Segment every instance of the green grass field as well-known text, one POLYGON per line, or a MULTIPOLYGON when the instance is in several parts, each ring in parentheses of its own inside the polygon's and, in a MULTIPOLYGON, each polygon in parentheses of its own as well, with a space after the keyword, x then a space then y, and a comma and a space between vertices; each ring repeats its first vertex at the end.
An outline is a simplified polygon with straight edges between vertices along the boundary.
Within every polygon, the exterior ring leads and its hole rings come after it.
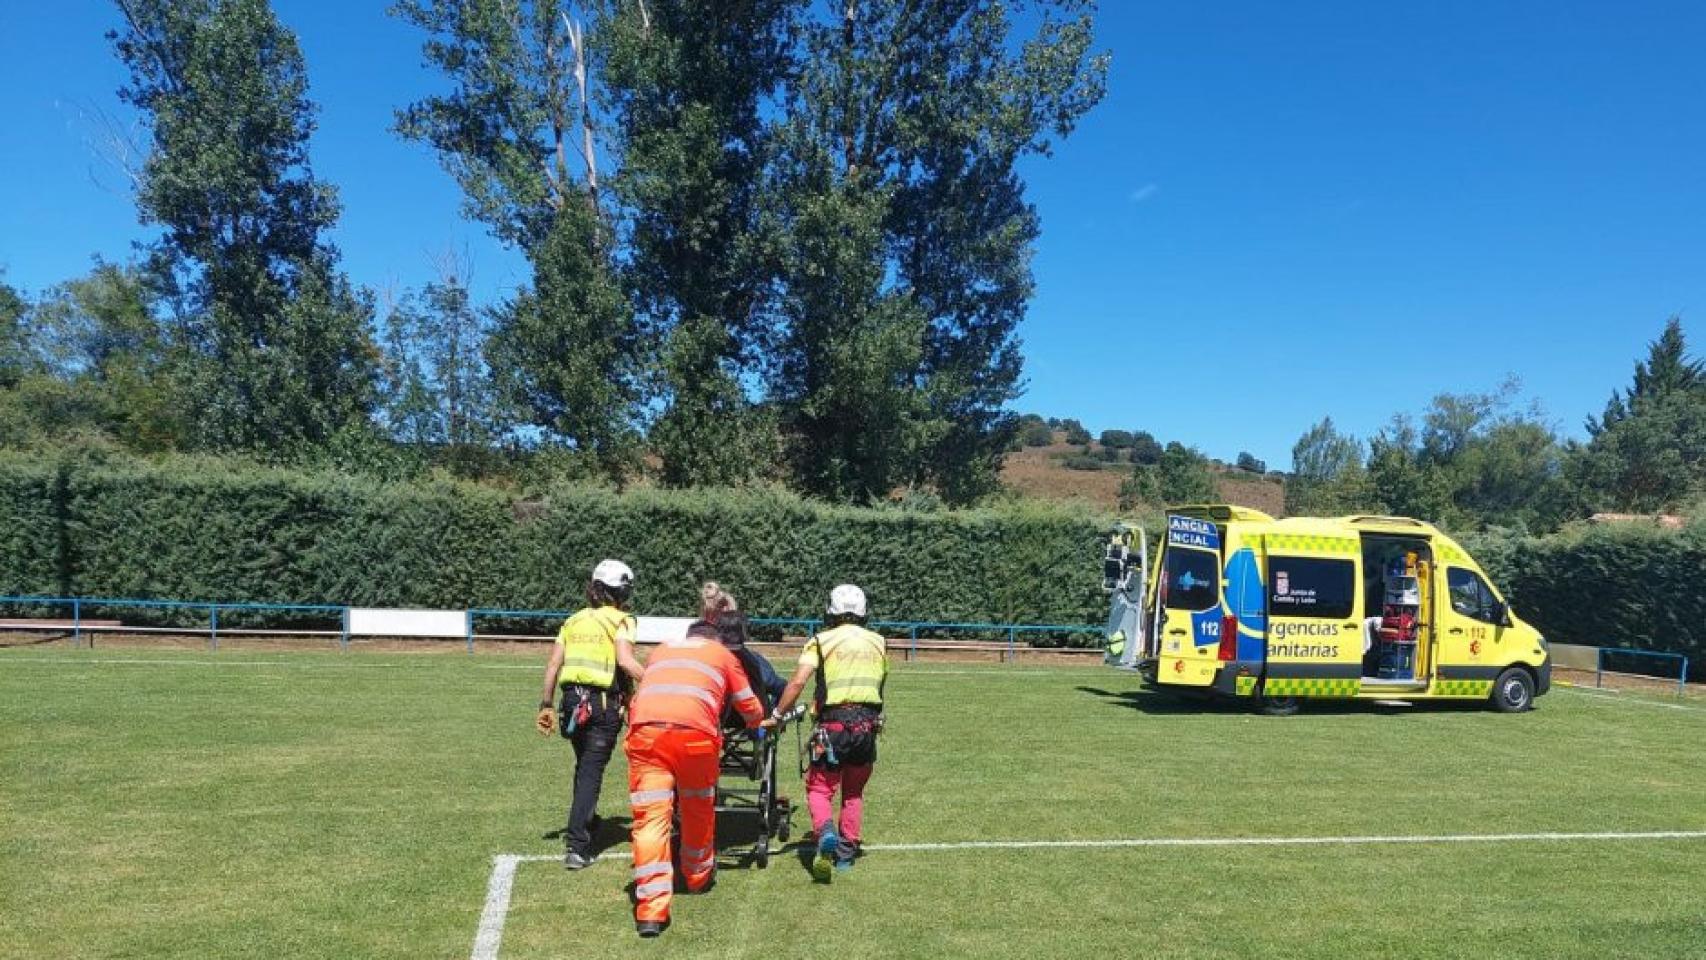
MULTIPOLYGON (((554 854, 567 796, 572 751, 531 731, 539 664, 519 658, 37 649, 0 651, 0 957, 469 957, 495 854, 554 854)), ((874 852, 830 887, 817 887, 791 855, 762 870, 725 870, 710 895, 677 898, 674 927, 656 943, 634 938, 626 899, 626 846, 580 874, 543 861, 519 866, 501 943, 503 960, 554 957, 1391 957, 1706 958, 1706 838, 1288 846, 1067 848, 874 852)), ((1114 670, 901 664, 891 682, 891 720, 867 804, 867 842, 1482 834, 1539 832, 1706 831, 1706 710, 1558 690, 1518 717, 1459 707, 1338 706, 1283 720, 1174 704, 1114 670)), ((618 760, 606 783, 604 814, 625 817, 625 770, 618 760)), ((790 758, 784 792, 800 797, 790 758)))

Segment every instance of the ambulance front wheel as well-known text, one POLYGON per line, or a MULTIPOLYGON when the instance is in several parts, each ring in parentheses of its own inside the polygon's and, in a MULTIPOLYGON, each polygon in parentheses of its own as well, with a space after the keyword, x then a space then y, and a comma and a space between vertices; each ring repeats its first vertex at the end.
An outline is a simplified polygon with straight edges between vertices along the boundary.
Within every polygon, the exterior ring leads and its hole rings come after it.
POLYGON ((1495 682, 1491 696, 1493 706, 1500 712, 1512 713, 1526 711, 1532 708, 1534 697, 1534 679, 1528 671, 1520 667, 1512 667, 1501 673, 1495 682))

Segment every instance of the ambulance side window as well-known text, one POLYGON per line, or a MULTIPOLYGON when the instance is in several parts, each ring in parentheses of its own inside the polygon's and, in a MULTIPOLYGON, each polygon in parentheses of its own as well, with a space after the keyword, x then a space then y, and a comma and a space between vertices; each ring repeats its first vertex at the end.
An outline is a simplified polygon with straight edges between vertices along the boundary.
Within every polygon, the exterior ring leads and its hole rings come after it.
POLYGON ((1271 556, 1269 560, 1270 578, 1268 605, 1270 615, 1276 616, 1342 619, 1352 616, 1357 585, 1355 564, 1348 560, 1271 556))
POLYGON ((1473 571, 1448 566, 1447 571, 1448 590, 1453 610, 1457 613, 1487 623, 1496 623, 1499 619, 1495 616, 1497 601, 1491 590, 1480 576, 1473 571))
POLYGON ((1215 553, 1194 549, 1171 547, 1166 552, 1165 576, 1165 605, 1168 609, 1198 611, 1209 609, 1219 603, 1219 582, 1218 557, 1215 553))

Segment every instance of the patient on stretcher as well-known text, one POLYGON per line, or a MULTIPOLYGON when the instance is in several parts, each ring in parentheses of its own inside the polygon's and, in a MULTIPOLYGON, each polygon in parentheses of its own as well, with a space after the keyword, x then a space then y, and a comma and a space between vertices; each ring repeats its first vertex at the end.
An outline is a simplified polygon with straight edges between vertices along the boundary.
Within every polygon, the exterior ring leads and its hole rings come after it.
POLYGON ((748 618, 739 609, 734 597, 713 581, 702 586, 700 620, 689 628, 689 636, 715 636, 742 664, 753 690, 759 697, 766 712, 770 712, 787 684, 767 659, 748 647, 750 639, 748 618))

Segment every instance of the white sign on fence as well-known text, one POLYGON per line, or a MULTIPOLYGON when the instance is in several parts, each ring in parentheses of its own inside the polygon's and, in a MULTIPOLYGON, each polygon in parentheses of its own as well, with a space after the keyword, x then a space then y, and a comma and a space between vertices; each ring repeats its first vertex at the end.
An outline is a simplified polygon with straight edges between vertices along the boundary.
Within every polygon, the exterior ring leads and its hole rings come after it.
POLYGON ((657 643, 667 640, 684 638, 687 629, 696 619, 688 617, 658 617, 642 616, 637 618, 636 643, 657 643))
POLYGON ((349 634, 354 636, 419 637, 447 638, 465 636, 467 628, 467 612, 458 610, 392 609, 349 608, 349 634))

